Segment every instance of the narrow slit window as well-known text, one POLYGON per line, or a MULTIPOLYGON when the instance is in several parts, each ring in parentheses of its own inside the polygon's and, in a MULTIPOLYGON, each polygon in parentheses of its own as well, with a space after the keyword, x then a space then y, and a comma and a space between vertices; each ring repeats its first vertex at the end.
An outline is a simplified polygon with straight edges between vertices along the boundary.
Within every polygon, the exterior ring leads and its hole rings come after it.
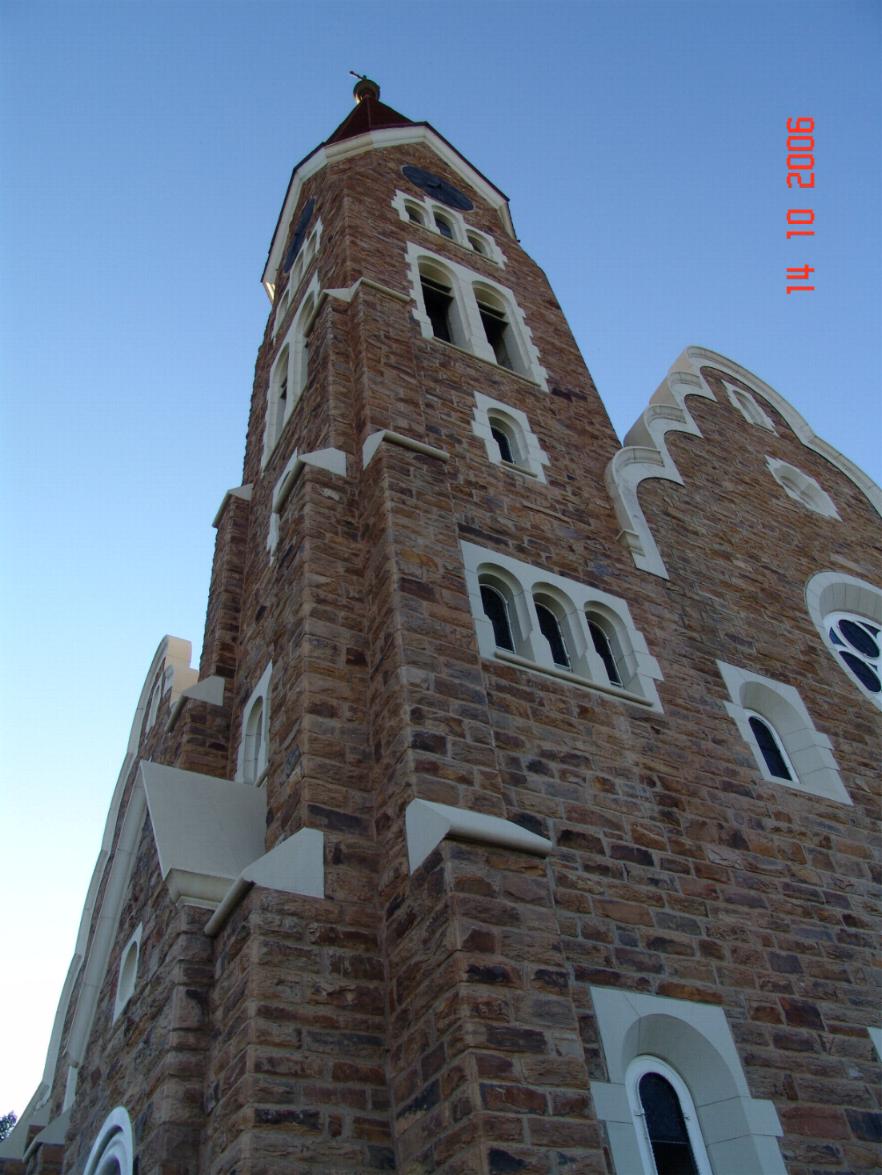
POLYGON ((672 1084, 661 1073, 649 1072, 640 1079, 638 1089, 645 1124, 657 1175, 699 1175, 680 1100, 672 1084))
POLYGON ((622 680, 617 668, 609 636, 595 619, 588 617, 588 627, 594 648, 604 665, 610 684, 622 687, 622 680))
POLYGON ((451 311, 453 300, 450 287, 422 275, 421 281, 423 298, 427 314, 430 320, 434 336, 446 342, 452 342, 451 311))
POLYGON ((757 715, 751 714, 748 719, 749 725, 769 772, 772 777, 784 780, 792 781, 794 777, 777 735, 767 721, 757 715))
POLYGON ((535 605, 541 633, 547 640, 550 646, 554 663, 563 668, 569 669, 571 664, 568 656, 560 623, 558 619, 549 607, 537 601, 535 605))
POLYGON ((487 584, 482 584, 480 588, 483 609, 486 616, 491 622, 497 647, 514 652, 514 644, 507 604, 501 592, 497 589, 487 584))

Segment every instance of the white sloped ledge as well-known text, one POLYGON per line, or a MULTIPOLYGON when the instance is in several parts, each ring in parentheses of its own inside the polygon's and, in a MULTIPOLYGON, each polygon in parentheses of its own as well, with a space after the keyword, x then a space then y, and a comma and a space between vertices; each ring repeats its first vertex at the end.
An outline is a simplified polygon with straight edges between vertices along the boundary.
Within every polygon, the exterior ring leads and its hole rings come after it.
POLYGON ((450 458, 447 452, 393 431, 383 429, 370 434, 364 443, 362 449, 362 465, 366 468, 375 454, 381 443, 387 442, 445 462, 450 458))
POLYGON ((554 847, 550 840, 502 818, 444 804, 415 799, 407 807, 405 821, 410 871, 414 872, 441 841, 448 837, 501 846, 546 857, 554 847))

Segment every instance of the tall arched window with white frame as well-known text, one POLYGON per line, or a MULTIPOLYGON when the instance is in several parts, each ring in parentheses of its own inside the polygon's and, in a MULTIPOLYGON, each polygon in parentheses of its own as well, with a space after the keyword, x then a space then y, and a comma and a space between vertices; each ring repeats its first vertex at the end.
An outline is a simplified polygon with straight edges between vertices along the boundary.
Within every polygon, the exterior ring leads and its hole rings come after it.
POLYGON ((657 1057, 642 1055, 634 1058, 627 1069, 625 1082, 631 1109, 637 1125, 637 1140, 645 1175, 713 1175, 692 1097, 686 1083, 672 1067, 657 1057))

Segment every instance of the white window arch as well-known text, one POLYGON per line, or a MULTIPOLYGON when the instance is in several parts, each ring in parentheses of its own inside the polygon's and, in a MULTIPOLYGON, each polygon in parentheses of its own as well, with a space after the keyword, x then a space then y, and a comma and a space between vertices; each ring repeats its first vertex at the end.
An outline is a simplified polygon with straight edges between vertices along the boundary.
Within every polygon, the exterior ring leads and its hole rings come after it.
POLYGON ((446 239, 465 249, 475 253, 497 265, 505 266, 506 259, 493 236, 469 225, 460 211, 441 204, 427 196, 421 199, 410 196, 401 191, 397 191, 392 201, 392 205, 403 221, 415 224, 446 239))
POLYGON ((271 369, 267 393, 266 417, 264 433, 263 464, 267 463, 280 438, 286 424, 306 385, 308 370, 309 335, 317 312, 320 291, 317 272, 315 273, 291 324, 271 369))
POLYGON ((124 947, 121 953, 114 1004, 113 1019, 115 1021, 131 998, 136 988, 140 957, 140 947, 143 928, 143 924, 139 924, 124 947))
POLYGON ((506 661, 661 710, 656 684, 662 675, 656 659, 650 655, 644 638, 634 624, 627 604, 618 597, 473 544, 461 542, 467 585, 481 656, 506 661), (616 671, 611 674, 592 637, 588 617, 605 626, 616 671), (503 617, 498 604, 481 589, 494 588, 501 596, 510 621, 511 638, 507 643, 498 639, 503 617))
POLYGON ((527 474, 539 481, 546 482, 544 467, 550 459, 542 449, 538 438, 532 430, 525 412, 476 391, 472 425, 472 432, 483 441, 488 460, 493 464, 527 474), (507 453, 500 441, 500 433, 508 443, 507 453))
POLYGON ((118 1105, 106 1118, 90 1151, 82 1175, 133 1175, 134 1161, 134 1141, 131 1120, 125 1108, 118 1105))
POLYGON ((839 519, 839 515, 833 500, 822 488, 818 482, 793 465, 766 455, 766 463, 772 475, 788 496, 813 512, 826 517, 839 519))
POLYGON ((423 249, 408 241, 406 252, 410 270, 412 292, 415 304, 414 316, 424 337, 451 343, 492 364, 520 375, 548 391, 547 377, 523 314, 511 290, 449 259, 423 249))
POLYGON ((848 804, 852 802, 842 782, 828 737, 817 730, 797 690, 786 684, 719 661, 718 666, 730 697, 724 705, 750 750, 763 779, 821 797, 848 804), (782 752, 786 772, 777 770, 768 738, 757 724, 762 724, 782 752))
POLYGON ((698 1168, 700 1175, 787 1175, 777 1140, 783 1132, 773 1102, 751 1097, 737 1049, 723 1011, 719 1006, 610 988, 590 987, 590 991, 609 1080, 590 1082, 597 1115, 606 1128, 616 1175, 655 1175, 654 1167, 647 1164, 647 1146, 641 1146, 642 1123, 628 1088, 641 1072, 655 1071, 672 1082, 683 1106, 684 1091, 701 1140, 695 1159, 703 1152, 708 1166, 698 1168))
POLYGON ((645 1175, 666 1175, 674 1171, 686 1171, 691 1165, 696 1175, 713 1175, 691 1093, 679 1073, 661 1059, 650 1055, 641 1055, 630 1061, 624 1077, 633 1116, 637 1125, 636 1133, 645 1175))
POLYGON ((237 781, 254 785, 260 784, 265 778, 269 760, 270 698, 272 667, 272 662, 266 668, 243 708, 236 777, 237 781))
POLYGON ((827 649, 841 669, 867 701, 878 709, 882 708, 882 589, 856 577, 835 572, 822 572, 812 577, 806 588, 806 600, 808 611, 827 649))
POLYGON ((774 433, 777 431, 771 419, 751 392, 727 382, 725 386, 730 403, 735 407, 748 423, 765 429, 774 433))

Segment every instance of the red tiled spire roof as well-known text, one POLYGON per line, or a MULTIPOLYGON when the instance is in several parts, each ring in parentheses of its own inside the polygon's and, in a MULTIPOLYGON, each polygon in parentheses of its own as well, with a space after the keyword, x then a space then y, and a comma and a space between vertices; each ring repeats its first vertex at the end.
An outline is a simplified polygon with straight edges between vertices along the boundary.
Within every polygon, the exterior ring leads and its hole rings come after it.
POLYGON ((378 85, 366 78, 361 78, 354 88, 357 101, 357 105, 329 137, 325 143, 330 144, 374 130, 399 126, 408 126, 416 124, 379 100, 380 89, 378 85))

